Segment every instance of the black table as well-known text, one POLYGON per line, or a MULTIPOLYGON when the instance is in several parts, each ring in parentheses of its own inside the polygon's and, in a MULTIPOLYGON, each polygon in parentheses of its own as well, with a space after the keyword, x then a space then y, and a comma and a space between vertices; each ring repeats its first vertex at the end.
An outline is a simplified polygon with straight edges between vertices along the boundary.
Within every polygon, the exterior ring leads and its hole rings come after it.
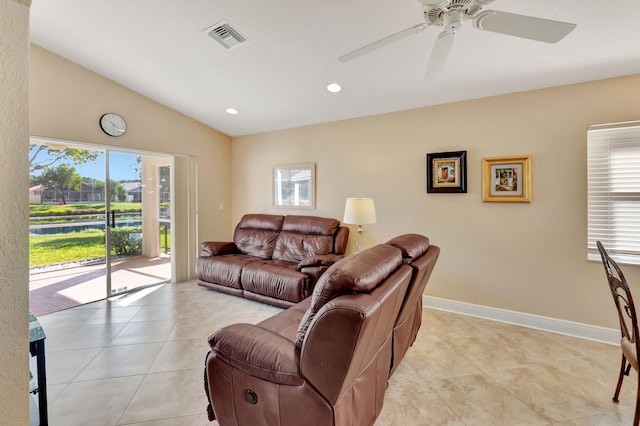
POLYGON ((46 337, 44 331, 36 317, 29 311, 29 330, 30 352, 31 356, 36 356, 37 374, 37 379, 38 387, 37 391, 39 400, 39 414, 40 426, 48 426, 47 398, 46 377, 45 354, 45 346, 44 341, 46 337))

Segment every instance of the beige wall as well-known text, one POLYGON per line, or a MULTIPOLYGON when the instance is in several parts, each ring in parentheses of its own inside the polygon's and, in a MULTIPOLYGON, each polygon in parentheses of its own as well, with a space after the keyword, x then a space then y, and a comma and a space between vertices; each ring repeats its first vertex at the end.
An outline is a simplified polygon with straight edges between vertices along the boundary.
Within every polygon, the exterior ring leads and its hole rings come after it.
POLYGON ((64 140, 174 154, 188 155, 197 158, 197 170, 198 206, 193 195, 189 194, 196 186, 191 182, 191 189, 187 190, 188 174, 194 174, 196 169, 195 161, 177 160, 174 169, 177 175, 174 198, 176 206, 176 229, 182 229, 181 235, 188 231, 198 229, 196 240, 176 241, 177 279, 187 279, 193 268, 193 257, 197 252, 198 243, 204 240, 229 238, 231 233, 230 222, 230 168, 231 138, 215 130, 54 54, 36 45, 31 46, 30 85, 30 135, 64 140), (117 138, 107 136, 99 129, 98 120, 106 112, 117 112, 124 116, 128 123, 127 134, 117 138), (193 221, 199 209, 197 224, 193 221))
POLYGON ((29 64, 28 47, 29 1, 0 0, 0 193, 3 197, 0 212, 0 308, 0 423, 16 425, 28 424, 29 417, 28 358, 29 343, 28 334, 28 146, 28 86, 27 73, 29 64))
MULTIPOLYGON (((359 196, 376 198, 377 224, 365 226, 365 247, 382 242, 400 233, 415 232, 429 236, 434 244, 441 246, 442 253, 425 294, 448 299, 612 328, 617 324, 601 264, 586 261, 586 129, 591 124, 640 119, 640 75, 456 103, 281 131, 234 138, 232 150, 233 222, 246 212, 277 212, 331 216, 342 220, 345 198, 359 196), (531 155, 533 203, 482 203, 481 161, 483 157, 518 155, 531 155), (271 166, 278 163, 317 162, 317 210, 281 210, 271 207, 271 166), (426 194, 426 153, 468 150, 468 194, 426 194)), ((625 266, 626 275, 640 294, 640 267, 625 266)), ((353 250, 355 238, 351 238, 350 246, 353 250)))

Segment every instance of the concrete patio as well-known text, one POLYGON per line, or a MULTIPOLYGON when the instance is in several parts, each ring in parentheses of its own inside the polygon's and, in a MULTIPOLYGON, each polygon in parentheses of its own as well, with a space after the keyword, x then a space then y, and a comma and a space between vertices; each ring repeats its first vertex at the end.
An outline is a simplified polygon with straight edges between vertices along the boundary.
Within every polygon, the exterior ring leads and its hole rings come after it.
MULTIPOLYGON (((90 265, 38 272, 30 274, 29 291, 29 299, 30 309, 36 316, 57 311, 103 299, 112 295, 107 295, 106 282, 106 267, 104 262, 90 265)), ((171 256, 146 257, 142 256, 129 258, 112 261, 112 290, 125 291, 171 280, 171 256)))

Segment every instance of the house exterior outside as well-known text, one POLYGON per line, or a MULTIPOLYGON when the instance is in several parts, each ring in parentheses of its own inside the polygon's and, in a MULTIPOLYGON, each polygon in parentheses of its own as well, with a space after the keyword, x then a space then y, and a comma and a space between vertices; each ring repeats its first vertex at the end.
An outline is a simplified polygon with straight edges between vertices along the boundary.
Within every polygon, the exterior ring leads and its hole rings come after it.
MULTIPOLYGON (((65 199, 66 203, 86 203, 105 202, 104 186, 97 187, 94 180, 90 179, 83 179, 80 190, 69 190, 65 191, 65 199)), ((60 203, 59 197, 54 189, 48 189, 43 185, 37 185, 29 189, 29 198, 30 204, 56 204, 60 203)), ((142 186, 140 182, 124 182, 122 184, 126 192, 126 202, 141 202, 142 198, 141 193, 142 186)), ((120 201, 116 199, 111 201, 120 201)))
POLYGON ((42 195, 45 190, 45 186, 40 184, 29 188, 29 203, 32 204, 42 204, 42 195))

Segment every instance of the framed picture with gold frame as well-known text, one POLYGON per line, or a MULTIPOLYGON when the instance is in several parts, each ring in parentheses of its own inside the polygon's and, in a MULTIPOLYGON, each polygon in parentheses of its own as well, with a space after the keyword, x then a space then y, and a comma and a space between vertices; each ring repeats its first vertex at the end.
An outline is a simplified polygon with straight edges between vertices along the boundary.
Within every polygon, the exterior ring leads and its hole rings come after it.
POLYGON ((530 156, 524 156, 497 157, 483 158, 483 202, 531 202, 531 160, 530 156))
POLYGON ((466 151, 456 151, 454 152, 428 153, 426 157, 427 167, 427 193, 467 193, 466 185, 467 181, 466 176, 466 151))

